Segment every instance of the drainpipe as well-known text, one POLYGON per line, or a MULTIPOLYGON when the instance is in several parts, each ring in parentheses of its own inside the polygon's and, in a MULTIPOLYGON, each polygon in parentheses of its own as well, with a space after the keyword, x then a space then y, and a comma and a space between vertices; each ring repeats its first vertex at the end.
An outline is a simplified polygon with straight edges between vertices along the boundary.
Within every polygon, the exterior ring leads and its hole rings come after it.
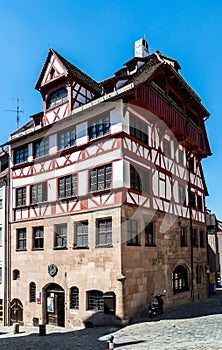
POLYGON ((191 276, 191 284, 190 295, 191 301, 195 302, 194 301, 194 283, 193 281, 194 277, 194 273, 193 268, 194 268, 193 249, 193 233, 192 214, 192 210, 190 201, 191 195, 191 171, 190 167, 191 165, 187 156, 188 172, 188 199, 189 213, 190 239, 190 258, 191 276))

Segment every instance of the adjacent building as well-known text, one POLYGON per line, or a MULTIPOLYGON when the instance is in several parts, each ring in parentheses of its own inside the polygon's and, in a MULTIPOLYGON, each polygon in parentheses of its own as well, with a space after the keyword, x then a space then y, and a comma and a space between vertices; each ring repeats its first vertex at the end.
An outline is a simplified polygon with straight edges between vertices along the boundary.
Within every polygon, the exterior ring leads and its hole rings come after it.
POLYGON ((4 147, 0 154, 0 323, 6 325, 8 318, 8 288, 7 290, 8 284, 8 247, 7 243, 8 239, 8 161, 9 157, 8 153, 8 149, 4 150, 4 147))
POLYGON ((140 313, 145 312, 153 294, 164 291, 167 306, 207 297, 208 289, 205 268, 207 262, 206 245, 205 198, 207 193, 201 161, 211 154, 204 123, 209 116, 199 97, 179 73, 179 63, 157 51, 149 53, 147 42, 143 38, 135 43, 135 56, 111 77, 99 83, 69 62, 54 50, 50 49, 35 87, 43 98, 43 111, 32 116, 29 122, 11 135, 9 140, 11 201, 10 219, 11 235, 11 294, 10 298, 11 322, 30 324, 44 323, 62 326, 112 324, 126 324, 140 313))

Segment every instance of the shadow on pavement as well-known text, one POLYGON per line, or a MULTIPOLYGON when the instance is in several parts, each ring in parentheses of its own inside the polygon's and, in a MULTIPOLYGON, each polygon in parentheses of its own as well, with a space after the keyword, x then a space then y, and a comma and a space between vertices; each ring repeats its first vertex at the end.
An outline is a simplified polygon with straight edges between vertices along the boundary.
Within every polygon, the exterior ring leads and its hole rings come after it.
POLYGON ((216 293, 211 295, 210 298, 194 301, 196 302, 190 302, 186 304, 179 305, 172 307, 164 309, 164 313, 157 317, 153 318, 149 318, 148 313, 137 319, 132 322, 132 324, 143 322, 153 322, 166 319, 182 319, 199 317, 218 314, 222 314, 222 291, 217 291, 216 293))
POLYGON ((109 334, 116 331, 116 328, 106 327, 97 327, 95 328, 78 330, 74 331, 62 332, 54 332, 41 337, 37 333, 17 335, 13 335, 13 334, 9 337, 0 337, 0 349, 9 350, 53 350, 68 350, 72 349, 77 350, 93 350, 91 349, 103 350, 108 349, 108 338, 109 334), (99 338, 107 336, 107 340, 100 340, 99 338))

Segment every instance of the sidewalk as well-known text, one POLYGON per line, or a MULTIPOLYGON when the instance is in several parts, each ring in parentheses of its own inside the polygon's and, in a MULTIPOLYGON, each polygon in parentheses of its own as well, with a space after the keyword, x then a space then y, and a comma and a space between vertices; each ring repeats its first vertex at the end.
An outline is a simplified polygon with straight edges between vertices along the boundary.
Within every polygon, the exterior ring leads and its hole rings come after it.
POLYGON ((137 319, 128 326, 122 328, 108 327, 81 328, 72 329, 60 327, 46 326, 46 336, 39 336, 39 327, 26 327, 20 326, 20 334, 13 334, 13 326, 8 327, 0 326, 0 350, 53 350, 92 350, 104 350, 108 349, 108 337, 113 334, 115 349, 122 350, 209 350, 222 350, 222 342, 221 338, 222 330, 222 291, 218 291, 209 298, 166 309, 162 316, 150 319, 147 314, 137 319))

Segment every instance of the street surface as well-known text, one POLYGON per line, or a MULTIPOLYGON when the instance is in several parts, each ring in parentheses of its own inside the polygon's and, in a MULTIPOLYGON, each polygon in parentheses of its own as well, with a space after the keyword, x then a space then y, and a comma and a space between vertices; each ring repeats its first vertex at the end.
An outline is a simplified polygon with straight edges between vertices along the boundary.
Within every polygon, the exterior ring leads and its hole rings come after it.
POLYGON ((104 350, 108 349, 108 344, 107 340, 110 335, 114 335, 114 349, 123 350, 210 350, 222 350, 222 291, 217 291, 211 298, 164 310, 164 314, 159 317, 150 320, 146 315, 140 318, 130 325, 120 329, 112 327, 102 327, 82 329, 66 329, 58 327, 46 326, 46 336, 40 336, 38 327, 20 327, 20 334, 13 334, 13 327, 6 327, 0 326, 0 350, 80 350, 104 350))

